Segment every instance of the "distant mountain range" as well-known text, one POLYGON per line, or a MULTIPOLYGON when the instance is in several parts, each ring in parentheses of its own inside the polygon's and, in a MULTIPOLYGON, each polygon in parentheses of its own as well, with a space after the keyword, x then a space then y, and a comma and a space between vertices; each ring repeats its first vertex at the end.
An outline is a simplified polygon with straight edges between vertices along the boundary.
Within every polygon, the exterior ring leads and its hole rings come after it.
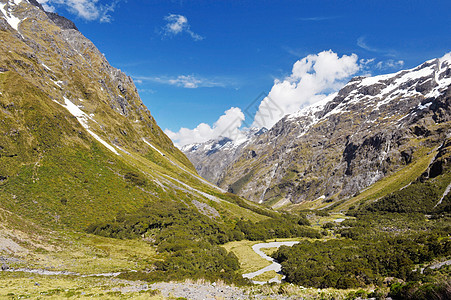
POLYGON ((225 139, 221 139, 201 144, 185 146, 182 150, 193 163, 202 176, 223 188, 253 201, 279 207, 292 203, 319 202, 323 205, 351 197, 385 178, 411 169, 405 185, 426 172, 426 177, 434 177, 449 171, 449 158, 451 130, 451 53, 443 57, 430 60, 413 69, 400 71, 396 73, 371 77, 355 77, 338 92, 321 101, 283 118, 269 130, 257 135, 255 129, 248 133, 248 140, 236 142, 225 139))

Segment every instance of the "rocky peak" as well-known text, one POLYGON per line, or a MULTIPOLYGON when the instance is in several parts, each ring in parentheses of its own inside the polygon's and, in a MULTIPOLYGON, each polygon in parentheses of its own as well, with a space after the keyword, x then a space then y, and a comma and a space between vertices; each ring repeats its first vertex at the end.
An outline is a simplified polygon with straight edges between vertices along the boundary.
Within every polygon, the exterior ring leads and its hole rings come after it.
MULTIPOLYGON (((73 29, 78 31, 78 29, 74 23, 70 20, 53 12, 49 12, 45 11, 41 4, 38 1, 34 0, 6 0, 4 6, 9 10, 9 14, 11 14, 13 9, 15 10, 16 7, 23 3, 30 4, 38 8, 47 15, 48 18, 56 25, 62 29, 73 29)), ((6 16, 7 18, 8 20, 8 16, 6 16)))

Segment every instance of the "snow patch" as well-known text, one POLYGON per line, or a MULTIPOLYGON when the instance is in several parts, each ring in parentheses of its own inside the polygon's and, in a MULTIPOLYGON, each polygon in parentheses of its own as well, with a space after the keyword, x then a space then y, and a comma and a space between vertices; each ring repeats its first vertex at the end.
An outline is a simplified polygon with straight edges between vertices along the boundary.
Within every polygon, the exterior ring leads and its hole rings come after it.
POLYGON ((379 76, 367 77, 363 79, 362 80, 359 85, 362 86, 371 86, 375 84, 381 82, 379 81, 384 81, 395 76, 401 72, 403 71, 400 71, 400 72, 388 74, 380 75, 379 76))
POLYGON ((92 118, 82 111, 79 107, 74 104, 68 99, 64 96, 65 103, 64 105, 54 100, 57 103, 61 105, 67 109, 72 115, 76 117, 80 124, 85 128, 88 133, 107 148, 111 151, 117 155, 119 155, 119 154, 115 148, 106 142, 97 135, 97 134, 90 130, 90 128, 88 124, 88 120, 92 118))
POLYGON ((114 147, 109 144, 103 140, 96 134, 90 130, 88 129, 87 128, 88 133, 90 133, 95 139, 101 143, 107 148, 114 153, 114 154, 119 155, 119 154, 114 147))
POLYGON ((150 143, 145 140, 145 138, 142 138, 143 141, 153 149, 159 153, 160 155, 165 156, 165 154, 163 153, 150 143))
POLYGON ((61 84, 63 84, 63 81, 59 80, 57 81, 50 79, 54 84, 61 88, 62 88, 61 84))
POLYGON ((50 69, 52 68, 50 68, 46 65, 43 63, 41 63, 42 66, 48 70, 54 72, 50 69))
MULTIPOLYGON (((17 31, 18 31, 18 26, 19 24, 22 20, 16 17, 11 13, 11 9, 8 9, 7 11, 6 7, 8 4, 8 2, 1 6, 0 5, 0 10, 3 14, 5 18, 9 25, 17 31)), ((13 0, 12 3, 13 4, 16 6, 22 2, 22 0, 13 0)))
POLYGON ((421 103, 418 105, 418 109, 421 110, 429 108, 429 107, 432 103, 433 102, 428 102, 430 103, 427 103, 423 105, 421 103))

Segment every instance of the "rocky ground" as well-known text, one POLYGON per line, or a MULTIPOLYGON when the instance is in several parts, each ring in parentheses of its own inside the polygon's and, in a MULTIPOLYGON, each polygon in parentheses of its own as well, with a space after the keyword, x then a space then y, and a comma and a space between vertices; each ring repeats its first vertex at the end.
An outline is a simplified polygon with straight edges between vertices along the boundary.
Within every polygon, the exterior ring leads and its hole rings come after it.
POLYGON ((213 283, 214 284, 202 283, 192 283, 186 282, 182 283, 170 282, 163 282, 151 284, 146 284, 138 282, 128 282, 129 286, 113 289, 113 291, 119 291, 123 293, 135 292, 151 290, 160 290, 161 296, 166 297, 193 299, 217 300, 218 299, 297 299, 296 296, 279 295, 275 294, 267 295, 262 294, 232 286, 213 283))

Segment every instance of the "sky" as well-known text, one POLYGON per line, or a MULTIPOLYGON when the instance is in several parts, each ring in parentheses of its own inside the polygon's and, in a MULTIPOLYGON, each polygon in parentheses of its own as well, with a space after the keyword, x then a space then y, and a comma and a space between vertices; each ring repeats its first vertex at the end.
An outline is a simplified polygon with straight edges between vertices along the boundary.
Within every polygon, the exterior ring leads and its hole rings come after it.
POLYGON ((178 146, 195 142, 201 142, 220 136, 234 136, 245 127, 270 127, 284 115, 320 100, 339 89, 352 77, 384 74, 414 67, 429 59, 441 57, 451 50, 451 1, 398 0, 394 1, 372 0, 345 1, 333 0, 290 1, 254 0, 173 0, 39 0, 47 10, 54 11, 74 21, 81 32, 95 44, 113 66, 120 69, 133 78, 144 103, 149 109, 159 125, 178 146))

